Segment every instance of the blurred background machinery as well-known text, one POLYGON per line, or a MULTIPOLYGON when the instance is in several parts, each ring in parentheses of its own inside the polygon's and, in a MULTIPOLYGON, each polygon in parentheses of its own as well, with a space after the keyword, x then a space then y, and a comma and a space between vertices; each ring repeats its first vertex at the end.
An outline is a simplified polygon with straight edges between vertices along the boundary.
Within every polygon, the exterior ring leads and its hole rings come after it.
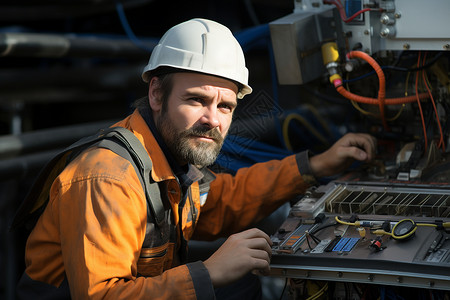
MULTIPOLYGON (((140 73, 158 39, 171 26, 194 17, 210 18, 226 25, 232 30, 244 49, 254 92, 240 103, 222 152, 213 168, 217 171, 233 173, 239 168, 309 149, 320 153, 347 132, 366 132, 378 137, 378 155, 371 165, 354 164, 347 173, 321 180, 318 185, 280 209, 260 226, 272 235, 274 241, 273 276, 264 279, 264 299, 372 299, 448 299, 450 241, 446 237, 446 227, 414 226, 402 220, 411 218, 415 223, 445 224, 450 216, 450 175, 448 170, 449 104, 450 2, 441 0, 310 0, 180 1, 136 0, 30 1, 3 1, 0 5, 0 235, 0 299, 14 299, 14 286, 23 269, 23 233, 7 230, 13 215, 39 170, 58 150, 130 113, 132 101, 146 94, 146 85, 140 80, 140 73), (414 228, 414 237, 400 243, 391 235, 396 223, 414 228), (325 252, 325 241, 352 242, 338 251, 325 252), (364 227, 365 237, 361 237, 360 220, 371 220, 375 227, 364 227), (441 234, 440 247, 429 256, 428 249, 441 234), (391 225, 383 228, 388 234, 377 234, 379 224, 386 221, 391 225), (314 233, 312 227, 319 220, 326 228, 314 233), (300 234, 294 246, 289 244, 294 232, 300 234), (376 252, 377 239, 386 250, 376 252), (369 261, 365 269, 354 267, 369 261), (398 259, 404 249, 410 249, 398 259)), ((194 250, 208 252, 210 245, 200 243, 192 245, 194 250)))

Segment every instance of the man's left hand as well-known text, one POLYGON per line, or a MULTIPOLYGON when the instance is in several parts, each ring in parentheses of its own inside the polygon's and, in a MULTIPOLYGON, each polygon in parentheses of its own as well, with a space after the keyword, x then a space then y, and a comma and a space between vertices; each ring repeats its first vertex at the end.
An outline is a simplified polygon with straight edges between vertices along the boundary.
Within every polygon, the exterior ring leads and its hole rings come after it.
POLYGON ((310 158, 310 166, 314 176, 317 178, 335 175, 345 170, 356 160, 366 162, 373 160, 375 156, 376 148, 376 139, 370 135, 358 133, 348 133, 340 139, 331 147, 326 151, 310 158))

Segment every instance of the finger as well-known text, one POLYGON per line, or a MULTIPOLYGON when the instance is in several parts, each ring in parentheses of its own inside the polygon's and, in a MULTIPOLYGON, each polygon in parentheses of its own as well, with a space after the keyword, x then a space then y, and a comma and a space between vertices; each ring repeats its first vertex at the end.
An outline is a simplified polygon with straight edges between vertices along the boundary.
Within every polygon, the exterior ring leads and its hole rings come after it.
POLYGON ((375 150, 376 140, 368 134, 348 134, 348 143, 351 148, 349 150, 352 158, 362 161, 366 160, 370 160, 373 158, 375 150))
POLYGON ((272 254, 264 250, 256 249, 251 249, 251 252, 250 250, 249 255, 253 258, 257 259, 258 260, 263 260, 267 262, 268 263, 270 263, 271 255, 272 254))
POLYGON ((255 239, 250 239, 247 241, 247 245, 246 245, 249 249, 262 250, 268 254, 269 256, 270 257, 272 253, 271 246, 272 245, 269 245, 265 239, 261 238, 253 238, 255 239))
POLYGON ((370 154, 372 154, 375 152, 376 148, 376 143, 377 143, 376 139, 372 136, 368 134, 362 134, 363 139, 364 137, 365 143, 364 141, 366 151, 370 154))
POLYGON ((270 238, 266 233, 261 230, 256 228, 252 228, 244 231, 237 234, 235 235, 246 239, 260 238, 264 238, 270 246, 271 244, 272 246, 272 242, 270 238))
POLYGON ((259 270, 268 270, 270 265, 270 260, 266 253, 263 251, 258 251, 254 250, 251 256, 251 260, 250 265, 252 270, 258 269, 259 270))

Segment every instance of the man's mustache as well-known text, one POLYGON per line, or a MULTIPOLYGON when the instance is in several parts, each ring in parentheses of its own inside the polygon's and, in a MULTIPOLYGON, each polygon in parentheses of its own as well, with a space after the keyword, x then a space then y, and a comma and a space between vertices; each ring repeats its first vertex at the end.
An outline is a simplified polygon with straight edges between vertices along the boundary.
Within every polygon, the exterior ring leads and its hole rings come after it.
POLYGON ((218 129, 219 128, 211 128, 203 126, 196 126, 184 131, 184 135, 187 136, 191 136, 191 135, 204 137, 213 139, 215 141, 221 143, 223 142, 223 138, 218 129))

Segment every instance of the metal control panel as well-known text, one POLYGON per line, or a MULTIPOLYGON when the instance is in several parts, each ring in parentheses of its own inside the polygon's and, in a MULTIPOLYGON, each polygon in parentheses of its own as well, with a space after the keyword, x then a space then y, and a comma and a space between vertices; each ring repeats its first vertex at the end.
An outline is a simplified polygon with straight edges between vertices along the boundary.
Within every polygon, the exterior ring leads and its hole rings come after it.
POLYGON ((271 264, 271 275, 281 277, 333 281, 344 281, 351 282, 450 290, 450 234, 441 225, 450 222, 447 218, 440 219, 425 217, 408 217, 385 215, 340 215, 324 213, 313 219, 298 217, 291 215, 271 238, 273 242, 273 254, 271 264), (353 224, 357 219, 359 226, 349 225, 353 224), (347 224, 343 224, 336 221, 336 217, 342 222, 347 224), (405 238, 398 237, 411 234, 405 238), (390 235, 393 231, 397 234, 390 235), (410 234, 414 227, 414 232, 410 234))

